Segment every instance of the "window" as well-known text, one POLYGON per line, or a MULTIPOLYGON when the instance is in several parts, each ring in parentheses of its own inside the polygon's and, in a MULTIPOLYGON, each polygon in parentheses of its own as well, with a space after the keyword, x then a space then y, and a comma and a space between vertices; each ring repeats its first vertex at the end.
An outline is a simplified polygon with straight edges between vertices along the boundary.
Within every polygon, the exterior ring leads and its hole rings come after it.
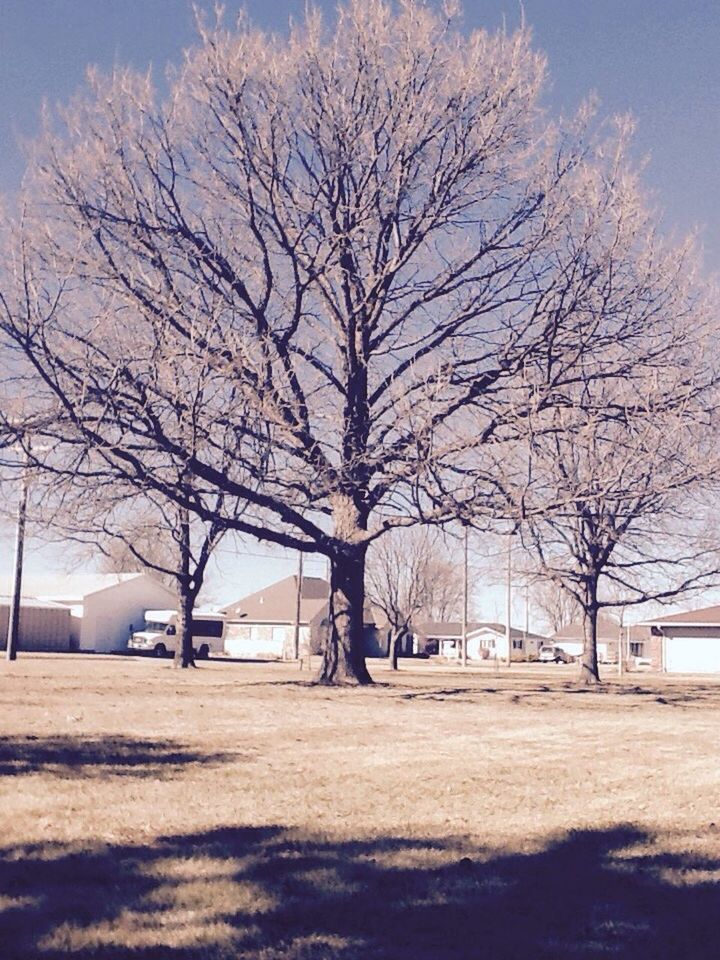
POLYGON ((211 638, 218 638, 222 637, 223 631, 223 621, 219 620, 213 620, 197 619, 193 618, 192 623, 192 634, 194 637, 199 636, 211 638))
POLYGON ((630 655, 637 657, 644 657, 644 642, 640 641, 635 642, 630 642, 630 655))
POLYGON ((523 650, 523 639, 521 638, 519 639, 513 639, 512 644, 512 648, 516 650, 523 650))

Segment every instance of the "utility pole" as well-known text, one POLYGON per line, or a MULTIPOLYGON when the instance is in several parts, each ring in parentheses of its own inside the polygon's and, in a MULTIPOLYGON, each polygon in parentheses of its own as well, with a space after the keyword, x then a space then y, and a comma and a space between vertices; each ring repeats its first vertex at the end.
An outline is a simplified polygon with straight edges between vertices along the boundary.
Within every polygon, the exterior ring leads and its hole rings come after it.
POLYGON ((293 648, 294 650, 294 659, 299 661, 300 657, 300 629, 301 607, 303 579, 303 552, 299 550, 298 557, 298 569, 297 578, 296 601, 293 648))
POLYGON ((26 466, 23 476, 20 498, 18 504, 15 545, 14 568, 11 603, 6 646, 6 661, 14 661, 17 657, 19 634, 21 603, 23 564, 24 546, 28 493, 28 478, 29 462, 26 466))
POLYGON ((469 537, 467 524, 463 524, 464 538, 464 554, 463 577, 463 595, 462 614, 461 637, 461 664, 463 668, 467 667, 467 643, 468 621, 468 541, 469 537))
POLYGON ((507 563, 506 605, 506 628, 507 656, 506 663, 509 668, 511 664, 512 652, 511 619, 512 605, 512 531, 508 536, 507 563))

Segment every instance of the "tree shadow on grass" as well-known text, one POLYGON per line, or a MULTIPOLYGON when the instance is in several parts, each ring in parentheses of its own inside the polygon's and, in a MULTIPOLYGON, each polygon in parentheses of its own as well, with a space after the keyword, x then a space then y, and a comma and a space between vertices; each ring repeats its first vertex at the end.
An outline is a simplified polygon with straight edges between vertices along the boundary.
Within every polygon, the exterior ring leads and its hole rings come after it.
POLYGON ((519 960, 593 957, 715 960, 720 954, 720 888, 713 874, 720 862, 656 852, 645 833, 631 827, 602 831, 571 832, 531 854, 498 854, 447 839, 425 840, 386 837, 343 842, 272 828, 225 828, 207 833, 163 838, 149 846, 112 846, 74 850, 51 844, 0 850, 0 932, 5 960, 236 960, 249 957, 267 960, 350 960, 367 956, 384 960, 519 960))
POLYGON ((122 736, 106 736, 98 737, 71 735, 45 737, 28 736, 0 737, 0 777, 24 775, 41 772, 49 772, 62 779, 75 778, 106 778, 119 776, 150 777, 157 779, 172 778, 186 771, 188 763, 218 764, 239 759, 235 753, 208 753, 168 741, 139 739, 122 736))

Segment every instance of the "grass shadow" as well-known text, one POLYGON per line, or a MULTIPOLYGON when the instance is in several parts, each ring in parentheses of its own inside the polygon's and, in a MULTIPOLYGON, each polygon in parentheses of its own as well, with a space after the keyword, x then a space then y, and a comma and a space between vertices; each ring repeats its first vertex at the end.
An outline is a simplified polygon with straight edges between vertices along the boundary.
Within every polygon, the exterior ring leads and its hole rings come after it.
POLYGON ((571 832, 531 854, 494 854, 458 840, 387 837, 343 842, 274 827, 221 829, 211 832, 162 838, 148 846, 110 846, 79 850, 51 844, 0 850, 0 932, 5 960, 160 960, 250 960, 353 960, 370 956, 384 960, 468 960, 482 956, 499 960, 575 960, 603 954, 623 960, 638 958, 714 960, 720 953, 718 862, 659 852, 643 832, 630 826, 609 830, 571 832))
POLYGON ((43 772, 50 773, 62 779, 89 778, 105 778, 121 776, 150 777, 157 779, 176 777, 186 771, 188 763, 218 764, 239 759, 236 753, 209 753, 167 741, 139 739, 122 736, 104 736, 100 737, 63 735, 40 737, 28 735, 15 737, 0 737, 0 777, 12 777, 43 772))

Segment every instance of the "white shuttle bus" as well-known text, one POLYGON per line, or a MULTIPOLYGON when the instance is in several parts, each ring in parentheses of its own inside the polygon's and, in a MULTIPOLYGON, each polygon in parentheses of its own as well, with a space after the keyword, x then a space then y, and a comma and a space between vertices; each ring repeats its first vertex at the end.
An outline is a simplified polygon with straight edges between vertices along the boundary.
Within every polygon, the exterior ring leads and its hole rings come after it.
MULTIPOLYGON (((178 631, 178 613, 174 610, 147 610, 145 614, 145 624, 143 630, 132 633, 128 642, 128 650, 150 653, 157 657, 163 657, 175 654, 179 636, 178 631)), ((198 609, 194 613, 192 621, 193 648, 197 659, 207 659, 210 654, 224 653, 225 615, 198 609)))

